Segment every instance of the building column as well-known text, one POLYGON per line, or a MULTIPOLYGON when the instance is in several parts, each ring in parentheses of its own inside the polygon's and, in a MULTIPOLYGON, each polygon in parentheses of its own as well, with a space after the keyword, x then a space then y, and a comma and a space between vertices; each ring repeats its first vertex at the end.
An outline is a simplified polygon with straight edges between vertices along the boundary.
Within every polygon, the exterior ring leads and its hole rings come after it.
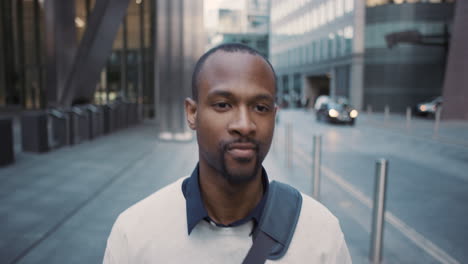
POLYGON ((351 103, 356 109, 361 110, 365 107, 363 106, 364 90, 364 62, 365 40, 364 36, 365 32, 365 19, 366 1, 354 0, 354 6, 355 10, 354 15, 353 38, 353 44, 352 51, 353 57, 352 61, 350 77, 351 77, 349 94, 351 103))
POLYGON ((364 95, 364 83, 363 79, 364 73, 364 60, 362 56, 358 56, 352 59, 351 72, 350 93, 350 97, 351 105, 360 111, 364 109, 363 103, 364 95))
MULTIPOLYGON (((92 12, 89 17, 88 24, 79 45, 73 55, 70 70, 64 74, 65 84, 61 89, 63 90, 60 100, 61 105, 68 106, 74 103, 85 103, 92 102, 96 88, 96 84, 100 81, 100 76, 108 58, 112 51, 112 46, 119 27, 126 13, 130 0, 101 0, 96 1, 92 12)), ((57 41, 57 45, 56 50, 70 47, 70 44, 57 41)), ((55 4, 64 2, 74 5, 74 1, 50 0, 45 0, 55 2, 55 4)), ((74 29, 74 16, 68 17, 66 18, 71 20, 74 29)), ((55 21, 60 23, 60 20, 55 21)))
POLYGON ((146 59, 145 53, 146 55, 145 48, 145 18, 144 14, 145 6, 145 1, 141 1, 139 5, 139 49, 138 72, 138 86, 136 95, 137 99, 136 102, 138 106, 138 117, 141 121, 143 117, 143 110, 142 106, 143 100, 143 91, 146 84, 145 57, 146 59))
POLYGON ((192 0, 164 0, 162 1, 157 1, 157 11, 156 15, 157 31, 156 38, 157 48, 155 62, 155 107, 157 110, 157 118, 159 125, 159 138, 165 140, 186 140, 191 138, 187 136, 187 131, 184 107, 184 99, 190 95, 190 90, 191 76, 195 59, 198 59, 200 49, 199 44, 195 45, 195 39, 202 38, 199 31, 191 30, 202 26, 202 20, 197 18, 203 13, 200 7, 195 8, 192 0), (192 37, 191 34, 198 34, 192 37))
POLYGON ((16 1, 16 21, 17 27, 16 26, 17 44, 16 42, 17 49, 17 54, 18 66, 17 70, 20 95, 20 102, 25 109, 27 105, 28 94, 26 90, 25 60, 24 39, 24 26, 23 19, 24 15, 23 8, 24 5, 23 0, 18 0, 20 1, 16 1))
POLYGON ((0 56, 0 70, 2 71, 0 75, 0 89, 4 89, 3 94, 4 100, 6 104, 19 104, 19 92, 15 88, 15 69, 11 65, 15 65, 14 46, 13 17, 13 13, 12 0, 6 0, 4 1, 0 1, 0 24, 1 28, 0 51, 1 55, 0 56))
POLYGON ((451 41, 450 42, 450 46, 443 90, 443 104, 442 119, 457 119, 468 120, 468 53, 468 36, 466 33, 466 26, 468 23, 468 1, 457 1, 455 5, 455 16, 451 41))
MULTIPOLYGON (((34 34, 34 41, 35 43, 34 48, 35 60, 37 76, 37 86, 33 87, 33 93, 35 96, 35 102, 37 97, 39 98, 39 108, 45 108, 46 104, 46 95, 44 90, 43 75, 42 50, 41 31, 40 24, 41 26, 40 19, 40 7, 39 0, 34 0, 33 5, 34 34)), ((36 107, 36 103, 34 103, 34 107, 36 107)))
POLYGON ((288 93, 289 91, 288 96, 289 96, 288 101, 289 108, 294 108, 295 89, 294 88, 294 73, 290 73, 289 75, 288 73, 288 93))
POLYGON ((329 72, 329 87, 330 85, 329 93, 331 98, 336 98, 337 80, 336 68, 332 66, 329 72))
POLYGON ((120 56, 121 54, 120 83, 120 92, 123 96, 123 99, 128 100, 129 98, 128 83, 127 79, 128 79, 127 51, 128 47, 127 37, 128 33, 127 26, 127 15, 125 15, 125 16, 122 23, 122 44, 121 51, 120 56))
POLYGON ((55 106, 59 105, 59 101, 62 96, 68 74, 71 69, 74 57, 76 53, 77 45, 75 21, 75 1, 49 0, 45 0, 44 4, 45 18, 45 33, 46 55, 46 60, 47 68, 46 72, 47 106, 55 106))

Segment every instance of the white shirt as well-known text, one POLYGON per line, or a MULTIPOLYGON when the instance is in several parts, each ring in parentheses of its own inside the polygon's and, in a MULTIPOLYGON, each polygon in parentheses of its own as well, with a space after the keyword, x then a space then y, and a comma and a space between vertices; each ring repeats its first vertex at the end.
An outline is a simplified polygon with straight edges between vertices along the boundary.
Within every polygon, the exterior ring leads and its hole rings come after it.
MULTIPOLYGON (((233 227, 218 227, 205 221, 200 221, 188 236, 187 228, 186 205, 181 186, 184 179, 180 179, 174 183, 167 186, 134 205, 122 213, 115 222, 108 240, 104 260, 104 264, 133 263, 241 263, 245 257, 252 244, 251 232, 253 227, 252 221, 242 225, 233 227)), ((308 196, 302 194, 303 199, 301 212, 292 241, 287 252, 281 259, 274 261, 267 260, 267 263, 338 263, 343 264, 352 263, 338 220, 322 205, 308 196)))

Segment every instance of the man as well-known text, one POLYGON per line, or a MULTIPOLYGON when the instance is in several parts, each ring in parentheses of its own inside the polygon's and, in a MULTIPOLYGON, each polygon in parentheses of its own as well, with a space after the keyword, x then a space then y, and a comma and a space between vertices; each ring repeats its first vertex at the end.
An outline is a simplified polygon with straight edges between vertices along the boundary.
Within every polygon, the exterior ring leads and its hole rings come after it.
MULTIPOLYGON (((274 71, 270 63, 255 50, 240 44, 224 44, 209 51, 198 60, 192 79, 192 97, 185 100, 186 117, 189 127, 196 131, 199 151, 199 163, 190 177, 181 179, 164 188, 128 209, 119 216, 108 240, 104 263, 242 263, 248 253, 265 209, 270 186, 267 174, 261 165, 271 145, 277 108, 275 104, 276 80, 274 71)), ((338 221, 325 207, 306 195, 302 195, 302 206, 293 235, 286 253, 274 262, 280 263, 352 263, 338 221)))

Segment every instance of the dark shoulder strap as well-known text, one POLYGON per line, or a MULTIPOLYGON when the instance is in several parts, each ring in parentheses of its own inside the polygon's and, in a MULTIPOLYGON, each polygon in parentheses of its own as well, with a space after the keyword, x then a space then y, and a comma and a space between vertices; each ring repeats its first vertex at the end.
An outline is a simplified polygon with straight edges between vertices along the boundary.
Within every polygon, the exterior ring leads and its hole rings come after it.
POLYGON ((269 186, 268 196, 260 222, 254 236, 253 244, 244 260, 243 264, 263 263, 268 259, 275 260, 281 258, 286 252, 293 236, 300 213, 302 204, 302 197, 299 191, 288 185, 274 181, 272 181, 269 186))
POLYGON ((260 231, 261 232, 258 232, 250 249, 248 253, 243 262, 243 264, 258 264, 265 263, 266 260, 271 250, 276 244, 277 242, 265 233, 260 231))

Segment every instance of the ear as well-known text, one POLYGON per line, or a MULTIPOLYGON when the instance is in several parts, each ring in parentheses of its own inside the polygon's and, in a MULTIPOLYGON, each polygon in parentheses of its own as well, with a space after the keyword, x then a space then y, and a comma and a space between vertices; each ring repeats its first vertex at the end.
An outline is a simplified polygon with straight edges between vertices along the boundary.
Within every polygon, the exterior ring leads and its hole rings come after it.
POLYGON ((196 130, 197 126, 196 122, 197 118, 197 102, 190 98, 186 98, 184 103, 185 105, 186 118, 189 126, 192 130, 196 130))

